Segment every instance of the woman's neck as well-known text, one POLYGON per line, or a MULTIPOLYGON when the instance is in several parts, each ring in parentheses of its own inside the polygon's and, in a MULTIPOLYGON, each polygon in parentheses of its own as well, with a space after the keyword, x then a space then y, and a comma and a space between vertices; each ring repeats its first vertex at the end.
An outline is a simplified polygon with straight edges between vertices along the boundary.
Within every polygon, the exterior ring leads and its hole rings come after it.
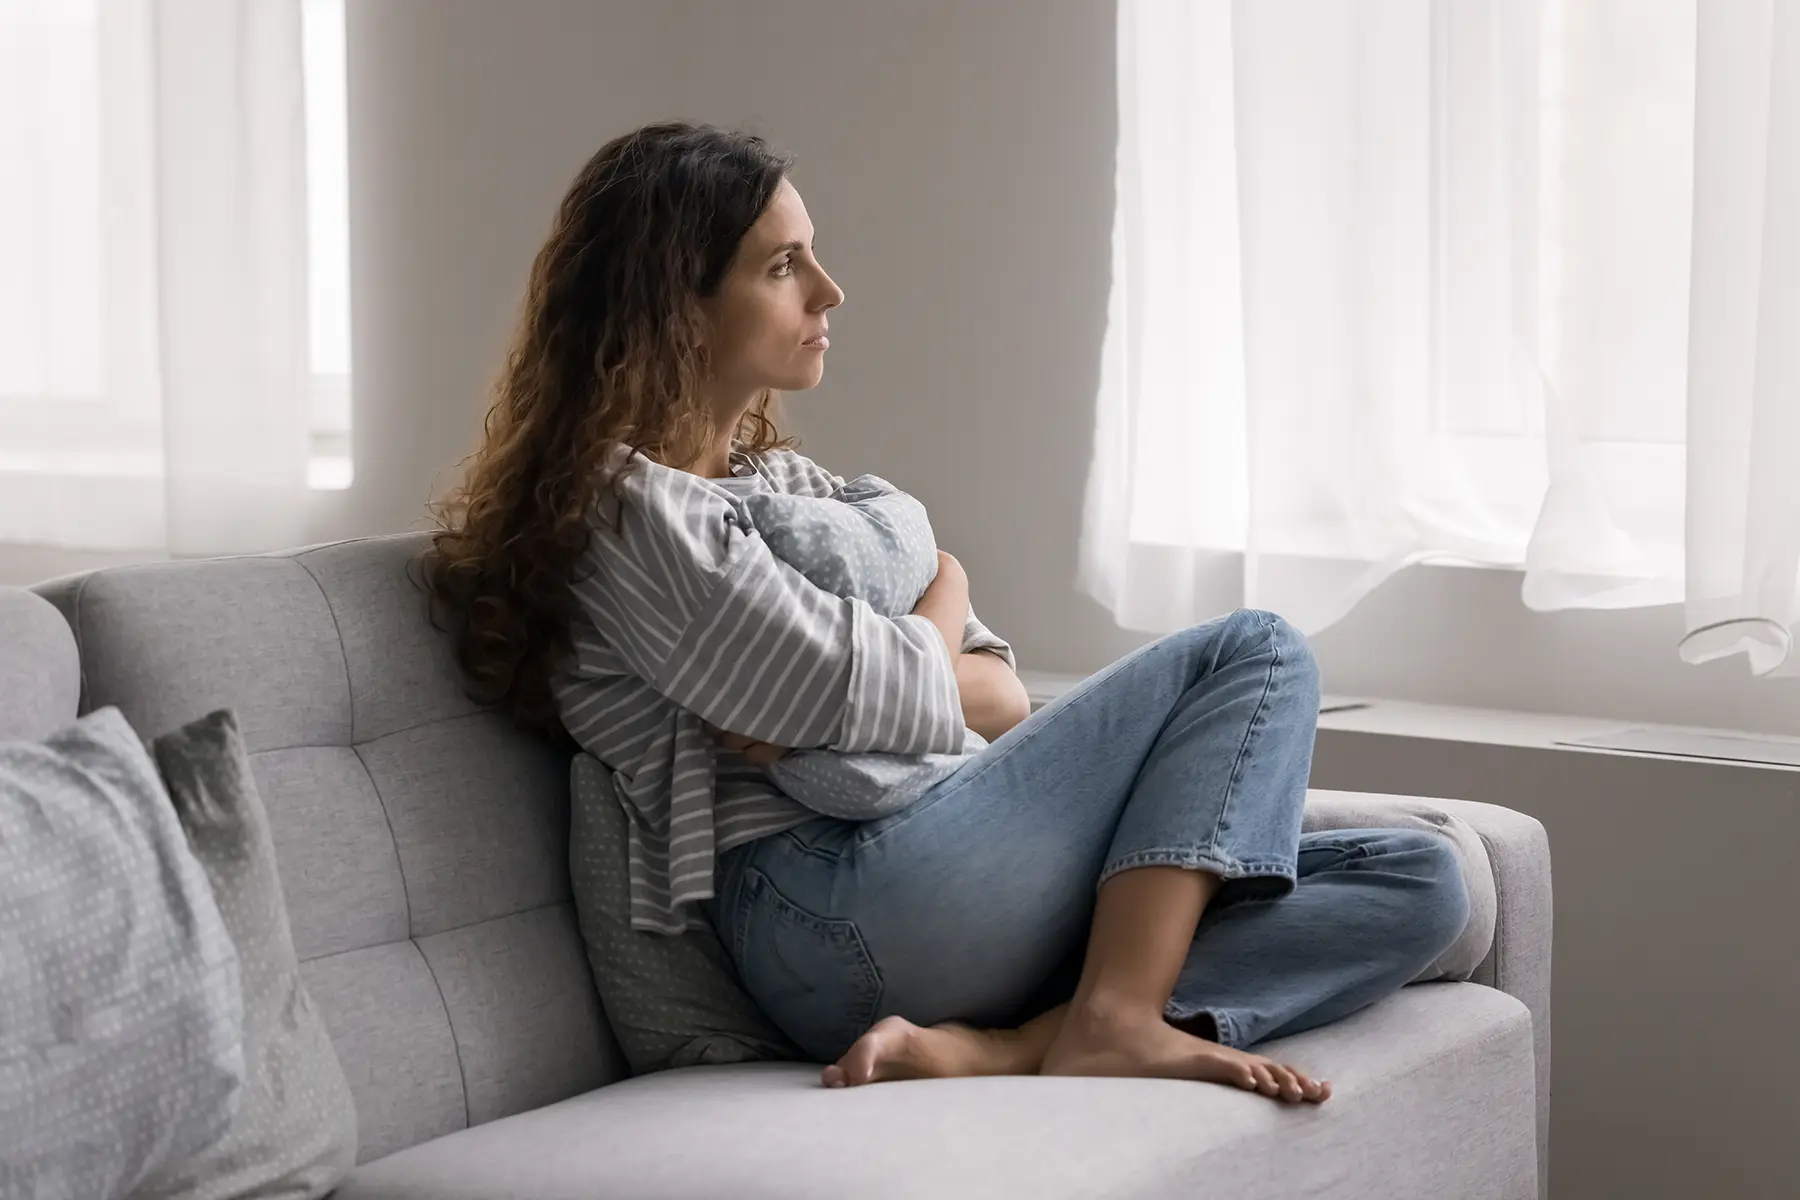
POLYGON ((685 469, 691 473, 708 478, 725 478, 731 476, 731 455, 737 443, 736 435, 757 397, 753 397, 725 411, 726 415, 721 418, 719 408, 713 409, 717 423, 711 446, 685 469))
POLYGON ((702 455, 685 469, 694 474, 706 478, 724 478, 732 475, 731 462, 731 453, 735 443, 731 436, 727 435, 719 439, 702 455))

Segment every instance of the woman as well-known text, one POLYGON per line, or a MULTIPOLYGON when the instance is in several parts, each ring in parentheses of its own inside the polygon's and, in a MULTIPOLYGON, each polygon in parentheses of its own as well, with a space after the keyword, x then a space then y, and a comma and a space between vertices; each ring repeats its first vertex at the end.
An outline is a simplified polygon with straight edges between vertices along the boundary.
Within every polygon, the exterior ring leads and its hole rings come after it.
POLYGON ((822 375, 830 313, 845 298, 816 258, 812 225, 783 158, 755 137, 682 124, 651 125, 605 146, 575 179, 533 268, 525 311, 478 454, 435 545, 434 592, 455 618, 461 659, 477 694, 571 736, 609 766, 632 817, 632 922, 668 934, 711 920, 758 1005, 841 1086, 912 1077, 1012 1073, 1173 1077, 1224 1083, 1292 1103, 1327 1100, 1330 1084, 1246 1048, 1353 1013, 1418 976, 1462 931, 1467 903, 1453 854, 1438 837, 1401 831, 1299 832, 1319 699, 1316 670, 1304 638, 1274 615, 1245 610, 1146 645, 1032 716, 1008 647, 973 618, 966 574, 949 555, 912 615, 894 621, 819 590, 770 555, 739 499, 759 489, 824 495, 840 482, 779 440, 768 416, 774 392, 815 387, 822 375), (778 793, 762 768, 796 746, 886 752, 938 763, 895 810, 866 820, 823 816, 778 793))

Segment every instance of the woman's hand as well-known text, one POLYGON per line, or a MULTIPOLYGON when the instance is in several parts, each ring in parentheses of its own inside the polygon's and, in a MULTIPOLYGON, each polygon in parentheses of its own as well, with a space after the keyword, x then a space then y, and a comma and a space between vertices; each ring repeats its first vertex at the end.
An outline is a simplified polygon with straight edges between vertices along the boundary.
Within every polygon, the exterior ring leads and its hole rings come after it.
POLYGON ((789 749, 754 740, 744 736, 728 732, 707 724, 708 732, 726 749, 739 753, 753 765, 767 766, 777 761, 789 753, 789 749))

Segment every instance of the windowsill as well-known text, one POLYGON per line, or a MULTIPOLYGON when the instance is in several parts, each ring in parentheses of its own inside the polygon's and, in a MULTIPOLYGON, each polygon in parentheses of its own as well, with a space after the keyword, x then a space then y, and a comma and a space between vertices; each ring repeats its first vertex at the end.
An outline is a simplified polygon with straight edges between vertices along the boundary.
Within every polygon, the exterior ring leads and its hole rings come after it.
MULTIPOLYGON (((1473 744, 1584 755, 1611 756, 1696 763, 1720 770, 1800 771, 1796 765, 1670 752, 1656 752, 1572 743, 1633 731, 1652 741, 1662 735, 1674 745, 1694 733, 1787 749, 1796 746, 1795 739, 1726 730, 1557 714, 1547 714, 1334 695, 1325 697, 1318 723, 1321 732, 1426 742, 1473 744)), ((1081 676, 1024 670, 1021 675, 1034 711, 1082 681, 1081 676)))

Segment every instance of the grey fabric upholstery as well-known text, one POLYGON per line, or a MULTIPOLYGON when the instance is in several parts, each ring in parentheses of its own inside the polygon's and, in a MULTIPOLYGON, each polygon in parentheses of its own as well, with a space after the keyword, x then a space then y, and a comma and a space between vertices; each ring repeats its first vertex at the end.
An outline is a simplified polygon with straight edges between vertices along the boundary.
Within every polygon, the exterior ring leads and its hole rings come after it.
POLYGON ((1440 804, 1428 800, 1312 790, 1308 796, 1303 819, 1303 832, 1327 829, 1402 828, 1438 834, 1451 844, 1457 855, 1468 899, 1468 918, 1459 939, 1419 974, 1417 981, 1445 978, 1460 981, 1468 980, 1491 952, 1497 906, 1494 880, 1486 849, 1474 828, 1440 804))
POLYGON ((757 1007, 744 991, 728 954, 710 923, 675 936, 632 929, 628 873, 628 818, 612 785, 610 769, 584 751, 575 755, 571 767, 570 865, 576 914, 609 1023, 634 1076, 679 1067, 776 1060, 797 1061, 805 1058, 757 1007))
POLYGON ((85 677, 84 710, 115 703, 146 739, 168 732, 218 708, 235 710, 268 815, 303 979, 329 1029, 356 1098, 361 1159, 587 1091, 622 1075, 621 1060, 602 1016, 572 915, 566 856, 568 754, 465 699, 447 640, 430 626, 407 567, 426 539, 408 535, 345 542, 273 555, 120 567, 38 585, 75 631, 85 677))
POLYGON ((1435 1200, 1531 1200, 1536 1194, 1532 1124, 1534 1087, 1529 1016, 1517 999, 1470 983, 1419 984, 1344 1022, 1276 1043, 1278 1055, 1334 1082, 1334 1100, 1317 1110, 1292 1110, 1244 1093, 1176 1081, 1010 1078, 893 1083, 848 1091, 821 1089, 815 1068, 780 1063, 698 1068, 642 1077, 552 1107, 438 1140, 362 1168, 336 1193, 336 1200, 584 1200, 596 1196, 865 1200, 980 1197, 1228 1197, 1239 1200, 1431 1198, 1435 1200))
MULTIPOLYGON (((685 1069, 615 1084, 623 1065, 600 1011, 569 901, 567 757, 465 701, 444 639, 431 630, 403 567, 425 539, 412 535, 307 548, 273 556, 124 568, 40 586, 76 630, 87 688, 83 709, 116 702, 148 737, 223 706, 237 709, 269 816, 303 974, 353 1085, 364 1163, 336 1194, 346 1200, 393 1197, 985 1195, 1531 1197, 1549 1103, 1550 857, 1541 825, 1507 809, 1448 801, 1423 802, 1472 829, 1486 852, 1494 890, 1494 935, 1470 983, 1420 983, 1348 1020, 1289 1040, 1280 1053, 1334 1080, 1338 1098, 1319 1111, 1295 1111, 1223 1089, 1154 1081, 1001 1079, 895 1084, 846 1092, 819 1089, 815 1068, 772 1064, 685 1069)), ((46 627, 41 607, 0 592, 0 631, 30 623, 32 645, 0 643, 0 684, 31 671, 52 690, 44 701, 0 686, 0 728, 69 720, 74 666, 64 632, 46 627)), ((1316 821, 1382 801, 1314 796, 1316 821)))
POLYGON ((1490 949, 1469 979, 1518 998, 1531 1012, 1537 1080, 1536 1124, 1539 1162, 1547 1166, 1551 1097, 1551 976, 1553 933, 1553 901, 1550 852, 1545 828, 1535 818, 1497 805, 1440 799, 1426 801, 1376 794, 1315 791, 1308 803, 1349 803, 1357 806, 1426 803, 1460 819, 1478 834, 1486 850, 1495 890, 1495 925, 1490 949))
POLYGON ((59 618, 55 608, 33 593, 15 588, 0 588, 0 740, 39 740, 73 722, 78 717, 79 663, 75 642, 66 623, 59 618))
POLYGON ((232 712, 220 710, 156 739, 151 749, 192 851, 203 867, 240 962, 244 1083, 228 1129, 219 1138, 183 1159, 170 1161, 132 1193, 131 1200, 316 1200, 327 1195, 356 1165, 356 1119, 353 1100, 332 1042, 300 977, 266 816, 232 712))
POLYGON ((0 740, 0 1197, 46 1200, 103 1200, 128 1194, 147 1175, 202 1150, 225 1130, 239 1106, 246 1072, 239 956, 201 864, 193 856, 150 754, 121 713, 105 708, 39 740, 0 740))

